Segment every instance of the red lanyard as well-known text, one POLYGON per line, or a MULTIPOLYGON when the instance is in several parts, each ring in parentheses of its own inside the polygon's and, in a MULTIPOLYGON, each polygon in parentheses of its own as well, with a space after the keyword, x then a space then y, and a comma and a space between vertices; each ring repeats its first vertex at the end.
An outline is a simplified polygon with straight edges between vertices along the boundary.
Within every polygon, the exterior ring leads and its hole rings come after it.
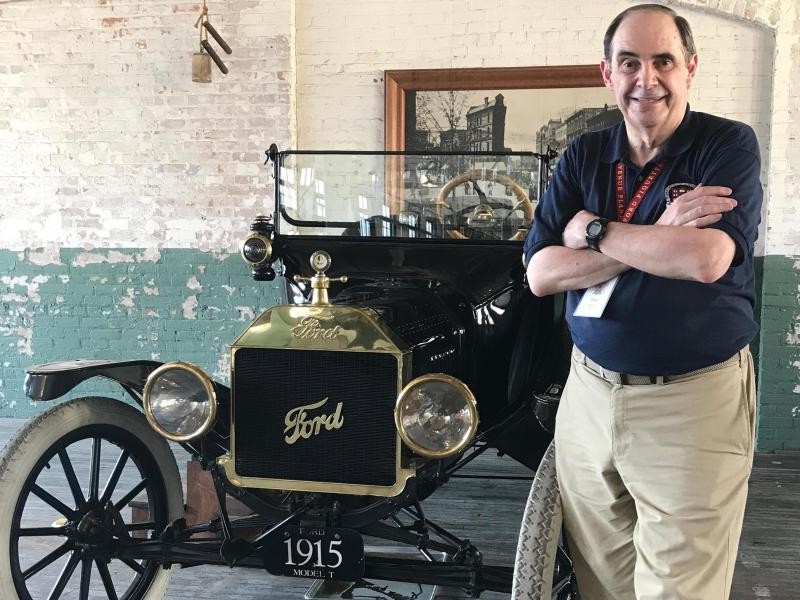
POLYGON ((647 192, 662 171, 665 165, 663 162, 656 164, 645 179, 635 191, 629 203, 625 206, 625 172, 626 168, 623 162, 619 161, 616 166, 616 198, 617 220, 623 223, 629 223, 642 201, 647 192))

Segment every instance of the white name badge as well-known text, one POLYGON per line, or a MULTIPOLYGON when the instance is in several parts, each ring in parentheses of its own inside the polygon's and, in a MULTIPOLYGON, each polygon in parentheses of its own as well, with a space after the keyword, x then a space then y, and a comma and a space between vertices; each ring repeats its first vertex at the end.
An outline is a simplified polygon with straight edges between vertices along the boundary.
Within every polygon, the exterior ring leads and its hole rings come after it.
POLYGON ((600 318, 602 315, 609 301, 613 291, 619 279, 619 275, 605 282, 591 287, 586 290, 574 312, 574 316, 585 317, 600 318))

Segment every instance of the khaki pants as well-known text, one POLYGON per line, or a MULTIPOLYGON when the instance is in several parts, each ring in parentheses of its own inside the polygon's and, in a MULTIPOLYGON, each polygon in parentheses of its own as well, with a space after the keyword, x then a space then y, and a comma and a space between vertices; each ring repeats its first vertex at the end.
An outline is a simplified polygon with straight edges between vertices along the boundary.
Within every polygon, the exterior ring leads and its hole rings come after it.
POLYGON ((582 600, 726 600, 729 595, 741 529, 753 453, 755 395, 752 359, 748 348, 720 369, 671 381, 639 385, 623 385, 595 367, 576 349, 558 413, 555 438, 557 469, 567 533, 582 600))

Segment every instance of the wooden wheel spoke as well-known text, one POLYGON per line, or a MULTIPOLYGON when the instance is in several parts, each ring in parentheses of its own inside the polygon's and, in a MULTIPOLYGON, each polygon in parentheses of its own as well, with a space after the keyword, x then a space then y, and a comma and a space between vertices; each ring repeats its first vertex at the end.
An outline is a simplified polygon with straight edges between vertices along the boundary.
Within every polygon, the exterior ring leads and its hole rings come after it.
POLYGON ((101 504, 104 504, 110 500, 117 485, 120 477, 129 457, 129 453, 127 449, 123 449, 105 486, 101 495, 100 500, 101 504))
POLYGON ((19 537, 38 537, 61 536, 67 535, 65 527, 36 527, 32 528, 21 528, 16 532, 19 537))
POLYGON ((109 600, 118 600, 114 585, 106 563, 98 559, 95 559, 95 564, 99 573, 109 600))
POLYGON ((50 565, 72 549, 70 542, 66 542, 57 548, 38 561, 22 573, 23 579, 27 580, 34 575, 50 565))
POLYGON ((126 527, 127 531, 149 531, 155 529, 155 523, 151 521, 143 522, 127 524, 126 527))
POLYGON ((80 507, 85 501, 84 495, 65 447, 57 452, 75 502, 76 506, 80 507))
POLYGON ((119 511, 136 497, 139 493, 145 489, 149 481, 145 478, 125 495, 124 497, 114 504, 114 509, 119 511))
POLYGON ((145 569, 143 566, 130 559, 121 559, 123 563, 140 575, 144 573, 145 569))
POLYGON ((91 578, 92 562, 91 558, 82 558, 81 578, 80 585, 79 600, 89 600, 89 594, 91 578))
POLYGON ((59 599, 76 568, 78 564, 81 560, 79 551, 74 551, 69 560, 62 570, 60 575, 49 595, 47 600, 57 600, 59 599))
POLYGON ((97 500, 99 496, 100 459, 101 449, 101 438, 95 436, 92 440, 91 461, 91 465, 89 491, 89 500, 97 500))
POLYGON ((34 483, 31 488, 31 492, 54 509, 64 516, 70 519, 73 519, 75 515, 75 511, 67 506, 61 501, 45 490, 38 485, 34 483))

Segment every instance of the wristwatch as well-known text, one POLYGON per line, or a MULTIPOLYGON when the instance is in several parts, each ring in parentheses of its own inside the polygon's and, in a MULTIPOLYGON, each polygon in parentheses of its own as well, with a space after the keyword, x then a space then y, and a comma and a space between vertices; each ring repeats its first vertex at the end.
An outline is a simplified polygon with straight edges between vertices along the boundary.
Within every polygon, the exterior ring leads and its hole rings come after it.
POLYGON ((604 218, 597 218, 589 222, 586 228, 586 241, 589 248, 600 253, 599 244, 606 234, 609 219, 604 218))

